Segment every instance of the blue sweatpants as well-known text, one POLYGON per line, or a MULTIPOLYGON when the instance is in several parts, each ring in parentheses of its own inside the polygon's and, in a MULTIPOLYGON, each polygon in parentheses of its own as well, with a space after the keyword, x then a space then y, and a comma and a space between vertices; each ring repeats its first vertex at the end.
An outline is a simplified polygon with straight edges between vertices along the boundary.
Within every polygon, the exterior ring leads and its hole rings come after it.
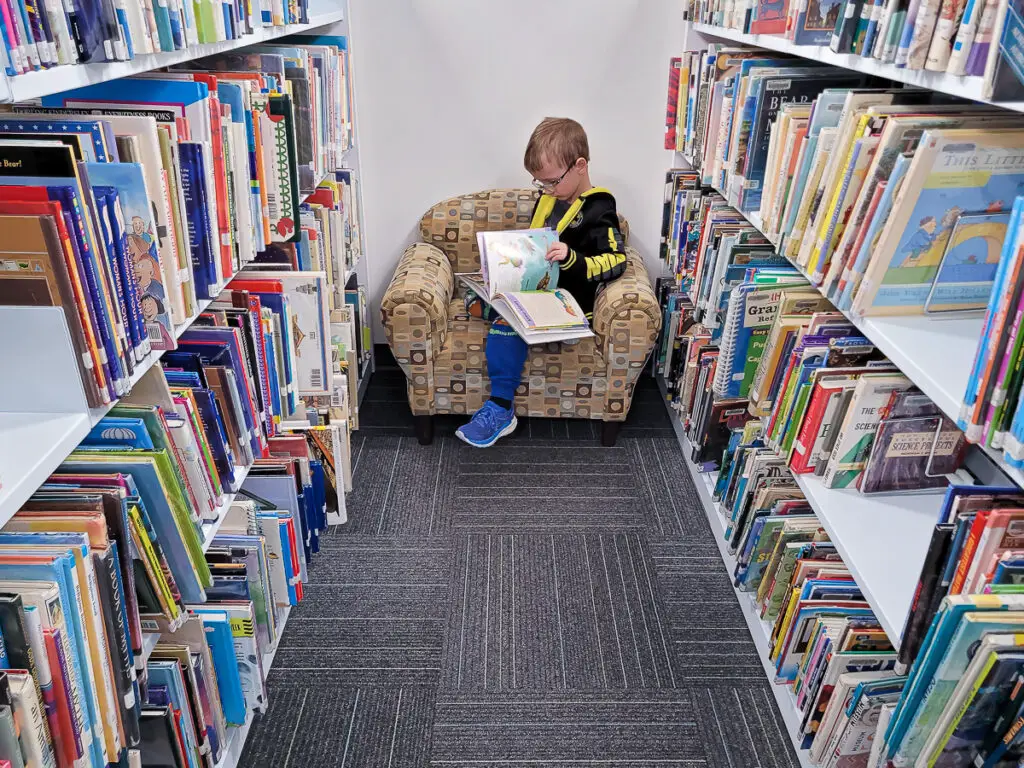
POLYGON ((528 354, 528 345, 503 319, 498 318, 491 324, 486 343, 486 357, 492 396, 512 401, 521 379, 522 370, 528 354))

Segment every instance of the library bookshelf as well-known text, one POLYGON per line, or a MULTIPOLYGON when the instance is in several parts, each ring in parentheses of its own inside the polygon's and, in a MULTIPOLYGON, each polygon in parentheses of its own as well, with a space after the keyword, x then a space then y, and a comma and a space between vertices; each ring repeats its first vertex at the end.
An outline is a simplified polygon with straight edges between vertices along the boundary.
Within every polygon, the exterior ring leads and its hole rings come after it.
MULTIPOLYGON (((940 512, 943 492, 864 495, 852 489, 829 489, 814 475, 795 475, 797 483, 844 560, 893 645, 898 648, 932 534, 940 512)), ((882 352, 953 421, 958 418, 982 328, 982 314, 951 316, 865 317, 845 313, 850 322, 882 352)), ((993 103, 982 96, 982 78, 949 76, 944 73, 907 70, 869 58, 832 52, 827 46, 798 46, 778 36, 750 34, 700 23, 685 22, 687 50, 706 42, 729 41, 787 54, 986 104, 1024 113, 1024 102, 993 103)), ((657 380, 666 401, 669 415, 723 561, 731 576, 736 563, 724 537, 726 520, 713 496, 716 474, 703 472, 691 459, 691 446, 678 413, 670 406, 664 380, 657 380)), ((737 599, 760 656, 800 763, 809 766, 807 751, 799 749, 799 715, 789 686, 774 685, 775 669, 768 657, 768 632, 748 594, 736 590, 737 599)), ((999 451, 975 445, 993 464, 992 478, 1002 475, 1024 488, 1024 472, 1008 464, 999 451)), ((772 242, 778 239, 766 231, 758 213, 739 213, 772 242)), ((692 166, 691 158, 676 152, 674 165, 692 166)))
MULTIPOLYGON (((4 307, 0 307, 0 358, 3 362, 0 383, 0 528, 5 524, 119 401, 90 408, 84 394, 74 349, 62 309, 55 307, 4 307)), ((25 102, 80 87, 130 76, 306 32, 348 36, 347 3, 342 0, 310 0, 309 23, 264 28, 234 40, 192 46, 180 51, 137 56, 132 61, 62 66, 11 77, 0 74, 0 103, 25 102)), ((201 547, 205 553, 211 546, 250 470, 247 466, 235 466, 233 479, 213 513, 201 525, 201 547)), ((256 715, 250 709, 243 725, 231 729, 217 768, 236 768, 256 715)), ((154 351, 136 365, 123 400, 130 397, 131 388, 143 381, 149 371, 160 363, 161 353, 154 351)), ((368 280, 367 259, 360 258, 345 272, 345 286, 364 286, 368 280)), ((136 657, 136 667, 144 666, 159 641, 159 634, 144 634, 142 654, 136 657)), ((211 300, 199 301, 195 315, 173 329, 179 338, 211 305, 211 300)), ((375 363, 370 357, 358 373, 368 378, 359 382, 359 398, 363 396, 375 363)), ((346 164, 359 178, 359 157, 354 143, 347 152, 346 164)), ((264 671, 271 667, 277 650, 276 646, 262 657, 264 671)), ((291 609, 287 607, 280 615, 280 632, 284 631, 291 609)), ((365 243, 360 242, 359 254, 365 254, 365 243)))

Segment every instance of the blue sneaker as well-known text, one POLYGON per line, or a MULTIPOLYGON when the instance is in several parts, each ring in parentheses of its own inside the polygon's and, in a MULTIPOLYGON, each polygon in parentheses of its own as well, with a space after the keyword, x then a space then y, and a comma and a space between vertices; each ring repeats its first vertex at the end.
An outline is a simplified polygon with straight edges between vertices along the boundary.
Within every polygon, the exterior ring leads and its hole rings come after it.
POLYGON ((500 438, 514 432, 518 422, 512 409, 505 409, 489 399, 473 416, 469 423, 465 424, 457 430, 456 435, 465 442, 475 447, 484 448, 491 446, 500 438))

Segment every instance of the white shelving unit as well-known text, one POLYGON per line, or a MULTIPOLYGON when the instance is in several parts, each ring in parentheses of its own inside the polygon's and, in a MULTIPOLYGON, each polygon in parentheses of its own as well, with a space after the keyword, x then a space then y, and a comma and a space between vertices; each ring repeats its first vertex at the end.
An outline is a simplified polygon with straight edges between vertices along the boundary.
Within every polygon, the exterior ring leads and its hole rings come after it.
POLYGON ((988 103, 1019 112, 1024 110, 1024 102, 992 102, 982 96, 982 78, 970 76, 952 76, 944 73, 898 68, 893 64, 879 61, 873 58, 845 53, 835 53, 826 46, 800 46, 780 36, 761 34, 747 34, 738 31, 700 23, 690 22, 691 27, 699 34, 793 55, 804 58, 922 88, 980 102, 988 103))
POLYGON ((191 46, 178 51, 141 55, 129 61, 66 65, 5 78, 0 83, 0 102, 24 101, 101 82, 113 80, 273 40, 343 20, 343 10, 338 9, 309 14, 309 23, 259 28, 252 34, 233 40, 191 46))
MULTIPOLYGON (((0 377, 0 526, 7 522, 30 496, 46 480, 118 401, 90 409, 82 388, 76 357, 62 309, 50 307, 0 307, 0 360, 12 362, 0 377)), ((310 0, 309 23, 263 28, 236 40, 193 46, 181 51, 137 56, 133 61, 55 67, 10 78, 0 72, 0 102, 23 102, 96 83, 105 82, 309 31, 347 37, 347 0, 310 0)), ((217 768, 236 768, 256 713, 249 711, 243 725, 231 729, 217 768)), ((238 493, 225 494, 212 520, 201 524, 202 551, 209 549, 238 493)), ((134 386, 160 361, 161 353, 154 352, 138 365, 129 380, 134 386)), ((159 641, 159 634, 145 634, 137 664, 144 665, 159 641)), ((355 275, 364 286, 368 278, 366 259, 361 259, 345 273, 346 285, 355 275)), ((364 393, 374 365, 372 357, 361 370, 360 398, 364 393)), ((240 488, 250 469, 235 466, 232 487, 240 488)), ((359 175, 358 152, 351 147, 348 165, 359 175)), ((269 670, 276 654, 277 647, 262 656, 263 669, 269 670)), ((284 609, 278 630, 283 635, 291 610, 284 609)), ((194 317, 174 330, 177 338, 195 321, 194 317)), ((200 300, 196 318, 213 302, 200 300)))

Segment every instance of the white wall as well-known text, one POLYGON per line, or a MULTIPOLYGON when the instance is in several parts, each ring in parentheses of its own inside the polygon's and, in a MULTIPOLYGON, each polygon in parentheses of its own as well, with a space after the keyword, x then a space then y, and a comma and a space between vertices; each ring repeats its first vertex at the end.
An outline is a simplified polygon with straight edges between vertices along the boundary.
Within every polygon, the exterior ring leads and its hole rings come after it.
POLYGON ((433 204, 447 197, 491 188, 528 186, 530 178, 521 165, 526 142, 534 126, 545 116, 569 116, 582 122, 590 138, 593 183, 610 188, 631 225, 631 240, 656 270, 664 172, 672 164, 672 154, 662 148, 669 58, 682 50, 683 30, 680 0, 349 0, 369 283, 375 313, 402 251, 416 239, 417 220, 433 204))

